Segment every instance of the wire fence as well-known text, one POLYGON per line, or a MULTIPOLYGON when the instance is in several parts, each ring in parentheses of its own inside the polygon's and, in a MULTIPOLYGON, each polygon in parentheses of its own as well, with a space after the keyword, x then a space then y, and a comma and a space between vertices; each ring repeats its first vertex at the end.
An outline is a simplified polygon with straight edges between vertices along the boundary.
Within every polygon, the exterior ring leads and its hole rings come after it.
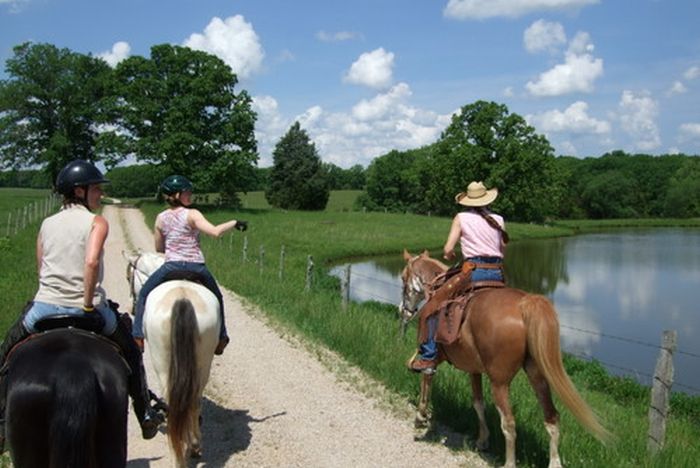
MULTIPOLYGON (((377 301, 398 306, 402 291, 402 286, 394 282, 360 273, 351 270, 349 286, 350 294, 377 301), (352 278, 358 278, 374 284, 379 284, 388 291, 395 291, 396 295, 392 298, 387 294, 379 294, 361 287, 353 287, 352 278)), ((560 328, 577 333, 595 336, 602 339, 617 341, 630 345, 652 349, 657 353, 662 350, 662 345, 646 342, 638 339, 599 332, 561 323, 560 328)), ((605 361, 586 353, 568 348, 567 353, 587 361, 595 361, 609 368, 624 374, 633 376, 639 381, 650 385, 653 380, 654 375, 618 364, 605 361)), ((675 381, 674 386, 700 395, 700 388, 686 383, 675 381)), ((700 354, 678 348, 673 354, 700 360, 700 354)))
POLYGON ((9 211, 0 221, 0 235, 9 238, 16 235, 27 227, 32 225, 46 217, 55 210, 59 203, 59 198, 54 193, 46 197, 9 211))

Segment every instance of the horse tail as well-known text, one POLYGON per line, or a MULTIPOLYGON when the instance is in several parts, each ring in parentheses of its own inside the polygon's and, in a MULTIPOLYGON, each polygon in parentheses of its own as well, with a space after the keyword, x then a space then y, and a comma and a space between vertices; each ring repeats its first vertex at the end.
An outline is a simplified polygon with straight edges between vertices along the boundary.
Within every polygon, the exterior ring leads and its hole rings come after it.
POLYGON ((547 381, 559 398, 581 424, 598 439, 604 442, 610 439, 610 434, 580 395, 575 388, 564 368, 560 349, 559 326, 557 314, 551 302, 545 297, 540 295, 528 294, 520 301, 519 306, 523 316, 527 331, 527 340, 529 351, 543 373, 547 381))
POLYGON ((97 432, 98 396, 101 392, 97 378, 94 374, 85 379, 84 370, 73 366, 64 366, 65 371, 61 377, 62 384, 54 386, 54 394, 56 399, 54 416, 51 420, 49 428, 50 458, 52 466, 91 467, 97 466, 95 433, 97 432))
POLYGON ((194 309, 192 303, 187 299, 178 299, 172 307, 171 334, 171 350, 168 381, 168 436, 177 460, 183 460, 185 456, 185 448, 189 440, 191 430, 198 415, 197 408, 200 380, 197 362, 198 327, 194 309))

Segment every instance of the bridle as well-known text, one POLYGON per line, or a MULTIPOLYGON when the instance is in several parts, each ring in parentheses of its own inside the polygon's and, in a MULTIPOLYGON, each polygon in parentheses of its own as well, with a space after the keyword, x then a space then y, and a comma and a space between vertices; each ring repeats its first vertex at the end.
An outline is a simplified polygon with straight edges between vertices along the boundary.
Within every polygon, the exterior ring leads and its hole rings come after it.
POLYGON ((401 303, 399 307, 399 313, 401 317, 406 323, 417 315, 419 305, 421 301, 415 296, 422 295, 424 299, 428 300, 428 291, 430 291, 430 285, 438 279, 440 274, 431 279, 427 280, 413 270, 413 264, 422 257, 418 255, 409 260, 402 274, 403 290, 401 303))

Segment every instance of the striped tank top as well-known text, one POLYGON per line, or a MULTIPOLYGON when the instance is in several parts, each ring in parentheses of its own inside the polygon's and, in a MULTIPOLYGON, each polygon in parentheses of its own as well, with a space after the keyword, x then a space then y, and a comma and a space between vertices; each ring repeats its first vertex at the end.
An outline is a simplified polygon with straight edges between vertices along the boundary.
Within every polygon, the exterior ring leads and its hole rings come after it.
POLYGON ((179 207, 174 209, 168 209, 160 213, 157 218, 157 225, 164 237, 165 251, 165 261, 181 261, 195 263, 205 263, 205 259, 200 247, 199 236, 199 230, 189 225, 187 219, 189 210, 183 207, 179 207))

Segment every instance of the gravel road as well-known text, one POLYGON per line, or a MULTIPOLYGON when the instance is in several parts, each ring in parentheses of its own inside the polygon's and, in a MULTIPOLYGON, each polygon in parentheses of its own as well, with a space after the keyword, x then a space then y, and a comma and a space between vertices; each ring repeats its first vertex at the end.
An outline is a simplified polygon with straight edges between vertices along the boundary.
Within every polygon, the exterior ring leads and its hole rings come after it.
MULTIPOLYGON (((232 341, 223 356, 215 357, 203 404, 203 457, 191 466, 202 467, 360 467, 489 466, 481 457, 462 449, 450 450, 448 446, 462 447, 461 436, 445 435, 441 443, 422 441, 413 428, 413 410, 407 403, 388 396, 381 387, 328 351, 307 345, 290 334, 268 324, 261 313, 234 293, 223 288, 227 322, 232 341)), ((122 312, 132 309, 125 275, 127 265, 121 253, 132 249, 153 250, 152 236, 139 210, 110 204, 102 210, 110 225, 105 257, 105 287, 112 299, 120 303, 122 312)), ((172 467, 165 434, 161 433, 149 442, 141 439, 137 421, 131 414, 129 422, 128 467, 172 467)), ((151 386, 157 385, 146 351, 146 365, 151 386)))

